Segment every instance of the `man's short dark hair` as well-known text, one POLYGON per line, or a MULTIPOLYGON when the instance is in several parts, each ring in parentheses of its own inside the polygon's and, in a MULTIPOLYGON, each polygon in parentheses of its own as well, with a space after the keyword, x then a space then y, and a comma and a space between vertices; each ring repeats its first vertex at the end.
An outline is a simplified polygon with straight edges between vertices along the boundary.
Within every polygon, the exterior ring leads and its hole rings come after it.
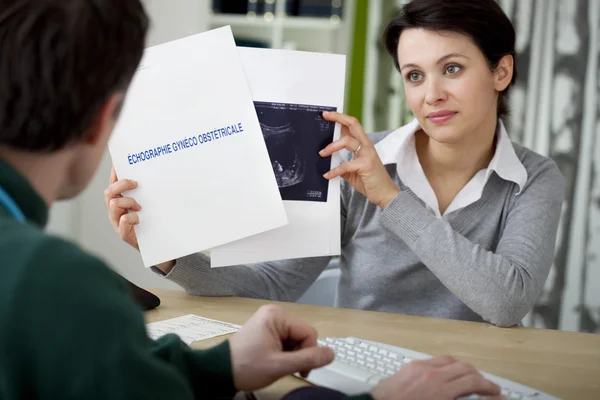
POLYGON ((99 108, 108 100, 111 95, 128 87, 142 56, 149 22, 140 0, 0 0, 0 145, 26 151, 45 152, 57 150, 84 138, 99 108))

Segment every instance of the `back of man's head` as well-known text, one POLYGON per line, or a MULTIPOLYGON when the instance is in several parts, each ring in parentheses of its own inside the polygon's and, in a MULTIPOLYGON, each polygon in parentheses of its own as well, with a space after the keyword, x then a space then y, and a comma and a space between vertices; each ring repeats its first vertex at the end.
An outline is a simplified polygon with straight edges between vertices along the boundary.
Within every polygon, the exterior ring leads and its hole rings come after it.
POLYGON ((84 140, 95 115, 112 94, 126 89, 142 56, 148 23, 148 19, 139 0, 0 0, 0 145, 26 152, 50 152, 61 149, 74 142, 84 140))

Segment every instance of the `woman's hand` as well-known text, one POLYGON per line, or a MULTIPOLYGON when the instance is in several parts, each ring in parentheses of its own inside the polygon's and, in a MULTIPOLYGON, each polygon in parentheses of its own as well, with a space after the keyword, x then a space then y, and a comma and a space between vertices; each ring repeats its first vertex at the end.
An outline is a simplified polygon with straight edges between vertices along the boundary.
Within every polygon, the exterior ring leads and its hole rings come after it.
POLYGON ((134 228, 139 222, 139 217, 136 211, 140 211, 142 206, 134 199, 130 197, 123 197, 122 193, 136 188, 138 184, 134 181, 126 179, 118 180, 114 167, 111 170, 111 174, 108 188, 104 191, 104 196, 110 222, 121 239, 139 251, 138 243, 134 228))
POLYGON ((340 150, 345 149, 354 153, 354 158, 341 164, 324 175, 327 180, 340 176, 349 183, 358 191, 367 197, 371 203, 384 208, 395 198, 400 191, 385 168, 372 143, 365 133, 360 123, 356 118, 336 112, 324 112, 323 116, 326 120, 342 124, 341 138, 331 143, 319 153, 323 157, 327 157, 340 150))

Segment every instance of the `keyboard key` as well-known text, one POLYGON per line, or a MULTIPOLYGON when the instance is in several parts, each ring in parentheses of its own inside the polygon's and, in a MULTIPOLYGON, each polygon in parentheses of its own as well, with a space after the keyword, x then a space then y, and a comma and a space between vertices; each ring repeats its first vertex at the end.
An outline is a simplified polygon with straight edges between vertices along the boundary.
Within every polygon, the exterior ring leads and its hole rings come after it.
POLYGON ((346 343, 352 345, 356 345, 358 341, 356 339, 352 338, 346 338, 344 339, 346 343))
POLYGON ((402 361, 403 363, 407 364, 412 362, 413 360, 413 359, 408 357, 404 357, 402 361))
POLYGON ((369 349, 369 351, 375 353, 379 350, 378 348, 374 346, 370 346, 369 349))
POLYGON ((378 352, 378 354, 385 356, 387 356, 388 355, 388 351, 384 349, 380 349, 378 352))
POLYGON ((364 349, 368 349, 369 347, 370 346, 366 343, 362 342, 359 344, 359 348, 364 349))
POLYGON ((390 352, 387 356, 393 360, 398 360, 399 358, 398 354, 396 353, 390 352))
POLYGON ((330 366, 334 367, 337 373, 345 376, 352 379, 364 382, 370 374, 362 368, 352 366, 344 362, 334 361, 330 366))
POLYGON ((521 393, 517 392, 511 392, 509 398, 511 400, 520 400, 522 397, 521 393))
POLYGON ((380 381, 386 377, 379 375, 376 374, 376 375, 371 376, 366 382, 374 386, 378 384, 379 382, 380 381))
POLYGON ((356 356, 356 353, 354 351, 350 351, 350 350, 346 353, 350 356, 356 356))

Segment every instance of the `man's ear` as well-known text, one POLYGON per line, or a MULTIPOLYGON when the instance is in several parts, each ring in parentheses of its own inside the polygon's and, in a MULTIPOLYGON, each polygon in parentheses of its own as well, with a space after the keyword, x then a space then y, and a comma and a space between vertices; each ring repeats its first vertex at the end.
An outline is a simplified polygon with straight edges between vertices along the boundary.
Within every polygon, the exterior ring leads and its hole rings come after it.
POLYGON ((512 80, 514 68, 514 59, 512 55, 504 55, 500 60, 494 72, 494 86, 496 91, 501 92, 505 90, 508 87, 512 80))
POLYGON ((124 100, 124 94, 121 92, 114 92, 97 111, 92 120, 85 138, 85 144, 90 145, 95 145, 102 139, 107 132, 111 132, 119 116, 124 100))

